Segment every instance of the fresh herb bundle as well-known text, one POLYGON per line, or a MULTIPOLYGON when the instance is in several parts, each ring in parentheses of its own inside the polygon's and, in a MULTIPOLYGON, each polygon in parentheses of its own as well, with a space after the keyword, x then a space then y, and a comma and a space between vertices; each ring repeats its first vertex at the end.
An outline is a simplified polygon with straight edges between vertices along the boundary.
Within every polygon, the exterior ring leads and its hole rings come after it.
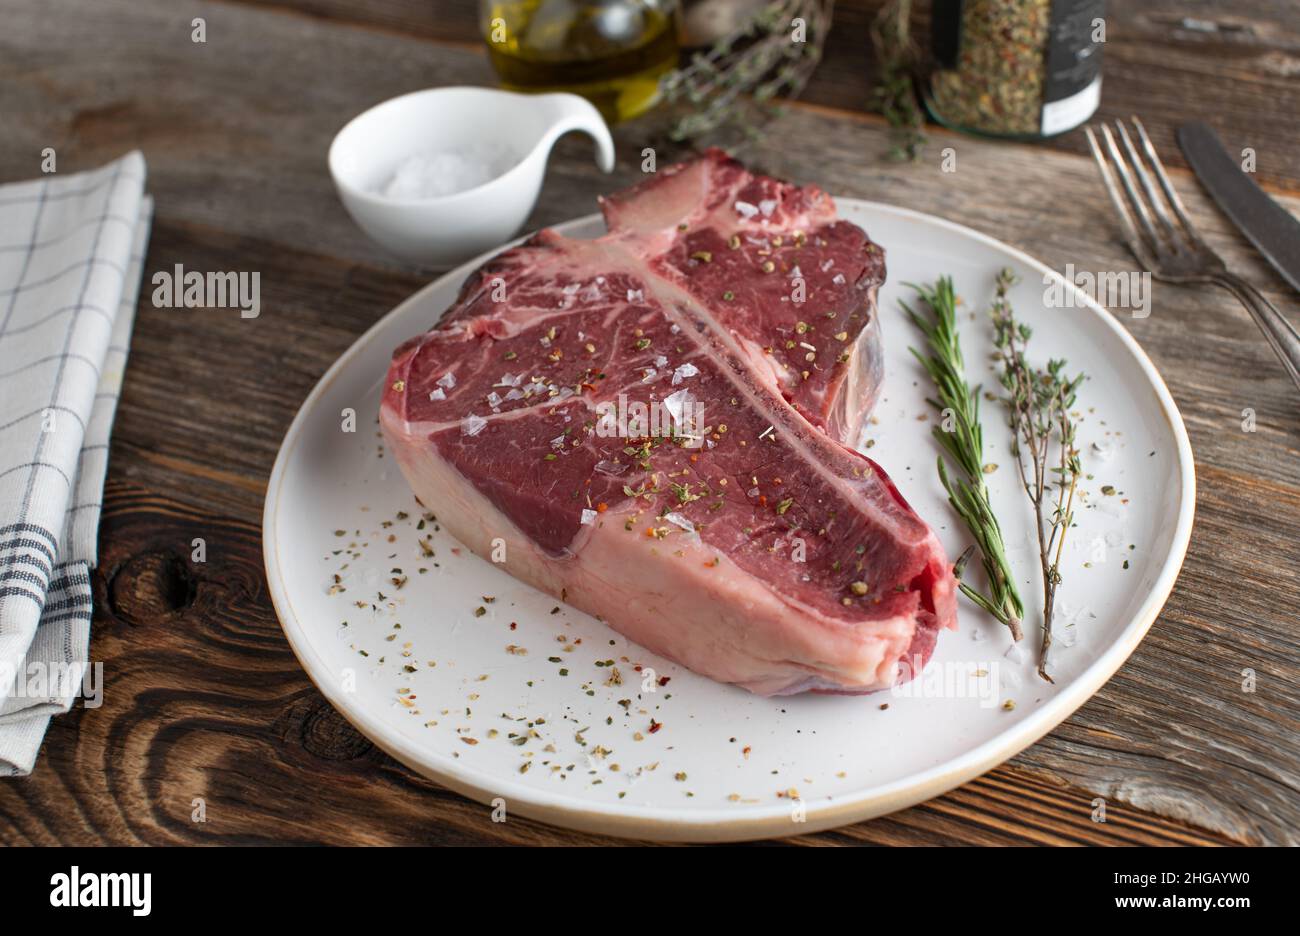
POLYGON ((924 121, 913 81, 919 56, 910 31, 911 0, 889 0, 876 16, 871 25, 871 41, 877 64, 877 82, 872 94, 872 105, 890 123, 892 140, 889 158, 899 161, 919 161, 925 142, 924 121))
MULTIPOLYGON (((1024 611, 1010 568, 1000 527, 991 507, 988 488, 984 481, 983 436, 979 415, 979 387, 971 388, 963 376, 964 362, 956 326, 956 300, 951 278, 942 276, 932 287, 908 284, 929 308, 932 315, 924 317, 903 302, 902 307, 914 325, 924 334, 930 351, 929 355, 910 349, 927 371, 936 389, 936 398, 927 400, 942 416, 932 433, 960 473, 955 479, 949 475, 943 454, 937 458, 938 472, 950 502, 970 532, 980 552, 990 595, 985 596, 963 580, 958 585, 965 595, 1009 628, 1013 640, 1021 640, 1024 611)), ((953 569, 959 580, 970 554, 969 549, 953 569)))
POLYGON ((739 29, 717 41, 708 51, 694 54, 688 64, 664 76, 660 86, 666 101, 687 108, 668 132, 673 141, 699 140, 725 128, 738 130, 751 137, 759 134, 761 125, 771 114, 770 102, 779 96, 797 97, 820 61, 831 20, 834 0, 771 0, 739 29))
POLYGON ((1062 359, 1049 360, 1045 369, 1035 370, 1026 361, 1025 351, 1033 331, 1015 318, 1007 293, 1017 281, 1011 270, 1005 268, 997 275, 995 296, 991 309, 998 359, 1003 369, 1000 375, 1013 436, 1012 447, 1022 483, 1035 512, 1044 596, 1042 643, 1038 670, 1040 677, 1053 682, 1047 672, 1056 590, 1061 581, 1060 564, 1065 537, 1073 521, 1073 503, 1081 467, 1075 443, 1076 427, 1072 411, 1077 391, 1085 376, 1081 373, 1072 378, 1065 376, 1066 361, 1062 359))

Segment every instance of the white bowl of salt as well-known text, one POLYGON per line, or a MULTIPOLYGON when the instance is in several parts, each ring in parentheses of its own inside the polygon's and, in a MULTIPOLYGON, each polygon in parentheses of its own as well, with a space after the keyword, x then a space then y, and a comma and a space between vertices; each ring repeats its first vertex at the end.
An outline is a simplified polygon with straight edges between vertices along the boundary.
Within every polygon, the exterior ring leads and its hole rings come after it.
POLYGON ((597 165, 607 173, 614 167, 614 148, 609 129, 595 107, 579 96, 565 93, 526 95, 484 88, 452 87, 413 92, 381 103, 351 120, 336 136, 329 150, 329 167, 341 200, 353 219, 372 238, 407 263, 444 268, 507 242, 519 230, 537 201, 550 149, 560 136, 574 130, 589 134, 597 144, 597 165))

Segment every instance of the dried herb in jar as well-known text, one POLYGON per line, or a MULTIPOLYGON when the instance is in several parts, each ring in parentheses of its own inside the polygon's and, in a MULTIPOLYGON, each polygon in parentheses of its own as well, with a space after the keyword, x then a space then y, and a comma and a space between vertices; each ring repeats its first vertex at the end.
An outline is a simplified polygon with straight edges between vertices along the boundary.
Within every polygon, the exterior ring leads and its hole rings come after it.
POLYGON ((936 67, 930 78, 926 104, 933 117, 946 126, 988 135, 1022 138, 1040 138, 1062 133, 1086 121, 1096 109, 1100 97, 1101 45, 1105 37, 1104 0, 933 0, 932 43, 936 67))

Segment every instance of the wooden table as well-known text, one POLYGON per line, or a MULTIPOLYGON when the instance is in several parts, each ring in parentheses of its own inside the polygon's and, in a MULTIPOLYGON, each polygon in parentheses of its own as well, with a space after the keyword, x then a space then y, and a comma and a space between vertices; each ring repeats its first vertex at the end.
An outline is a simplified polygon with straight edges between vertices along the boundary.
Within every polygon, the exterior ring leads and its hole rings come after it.
MULTIPOLYGON (((0 181, 37 176, 42 147, 56 147, 61 172, 96 166, 136 146, 146 153, 157 210, 146 268, 260 271, 264 312, 254 321, 227 310, 166 310, 142 301, 113 440, 103 523, 92 658, 106 663, 106 704, 55 719, 33 776, 0 784, 0 840, 9 843, 566 843, 603 841, 519 819, 494 825, 487 809, 441 789, 382 755, 323 700, 289 652, 266 593, 259 534, 265 484, 285 428, 315 381, 363 330, 429 277, 398 265, 358 233, 334 196, 324 160, 330 138, 346 119, 387 96, 438 84, 491 84, 469 0, 281 0, 265 3, 141 0, 4 0, 0 16, 0 181), (209 543, 207 564, 190 564, 189 542, 200 535, 209 543), (191 43, 192 18, 205 18, 207 43, 191 43), (195 797, 207 800, 207 823, 190 821, 195 797)), ((1128 664, 1078 713, 1019 757, 948 795, 878 821, 792 840, 804 843, 1297 843, 1300 826, 1300 412, 1295 391, 1243 310, 1225 294, 1157 285, 1153 315, 1123 321, 1159 365, 1182 411, 1197 455, 1198 520, 1184 571, 1162 615, 1128 664), (1095 797, 1107 800, 1107 823, 1090 821, 1095 797), (1256 673, 1256 692, 1242 692, 1243 669, 1256 673), (1244 410, 1255 411, 1255 432, 1242 431, 1244 410)), ((1132 268, 1078 133, 1042 146, 1003 146, 935 130, 919 163, 886 163, 887 127, 862 109, 870 88, 866 30, 875 2, 840 2, 826 60, 807 93, 745 157, 755 166, 830 190, 935 212, 1022 246, 1058 269, 1121 270, 1132 268), (939 171, 942 148, 956 149, 958 173, 939 171)), ((1193 116, 1215 123, 1230 148, 1255 147, 1259 180, 1275 194, 1300 194, 1300 7, 1263 0, 1194 5, 1173 0, 1111 1, 1103 114, 1142 113, 1169 162, 1181 167, 1171 128, 1193 116)), ((595 195, 633 182, 646 130, 635 123, 618 129, 619 166, 611 178, 597 174, 586 139, 560 143, 531 228, 591 210, 595 195)), ((1207 202, 1184 169, 1174 179, 1209 238, 1295 318, 1300 303, 1207 202)))

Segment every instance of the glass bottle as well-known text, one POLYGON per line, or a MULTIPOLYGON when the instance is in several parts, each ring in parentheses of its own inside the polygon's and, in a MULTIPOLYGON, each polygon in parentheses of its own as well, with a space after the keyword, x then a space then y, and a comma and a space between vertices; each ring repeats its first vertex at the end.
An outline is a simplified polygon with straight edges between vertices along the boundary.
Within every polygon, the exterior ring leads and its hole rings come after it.
POLYGON ((678 62, 677 0, 480 0, 480 24, 493 66, 504 89, 529 92, 569 91, 588 98, 610 123, 630 119, 651 107, 659 97, 659 79, 678 62))

